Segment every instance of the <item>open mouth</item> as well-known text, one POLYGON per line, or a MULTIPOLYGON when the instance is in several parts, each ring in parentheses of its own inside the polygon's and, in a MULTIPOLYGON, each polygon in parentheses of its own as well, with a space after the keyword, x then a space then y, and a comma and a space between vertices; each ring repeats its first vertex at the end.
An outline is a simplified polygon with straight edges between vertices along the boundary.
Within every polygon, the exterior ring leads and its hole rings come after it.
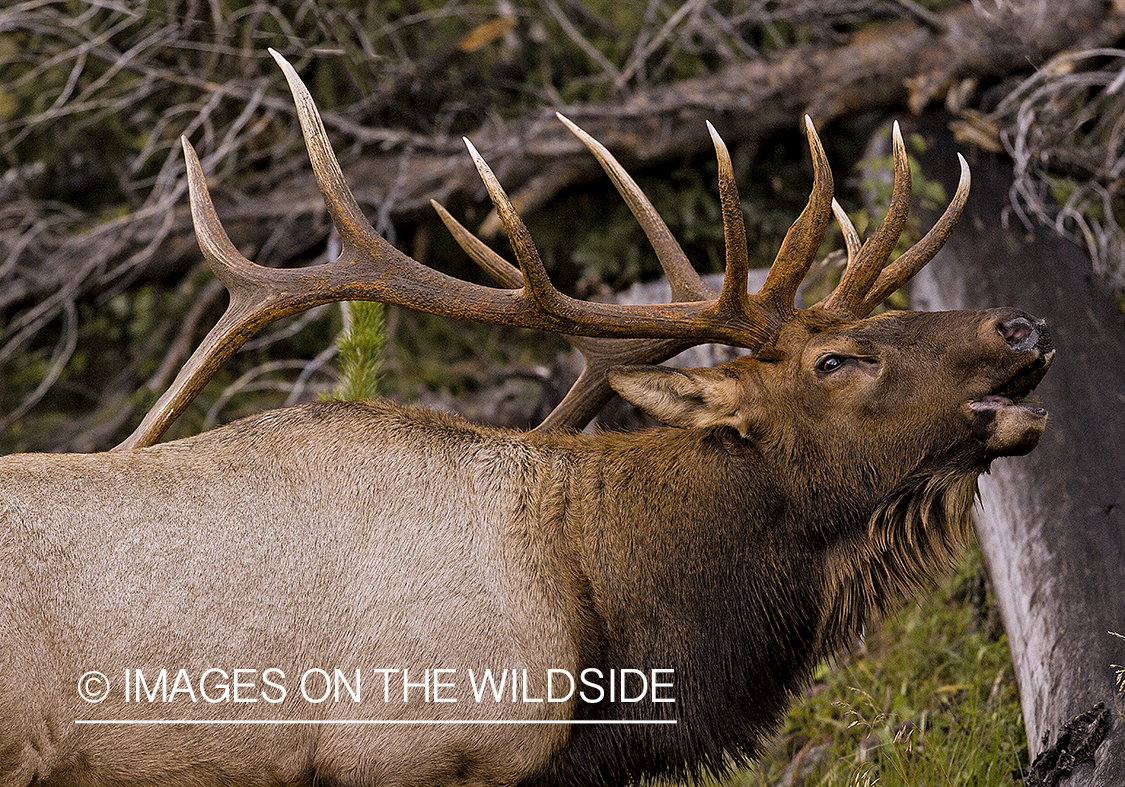
POLYGON ((1056 352, 1052 349, 1038 357, 1030 364, 1016 373, 1012 378, 998 386, 992 391, 979 399, 970 402, 968 406, 976 412, 995 411, 1011 408, 1020 408, 1035 416, 1046 417, 1047 412, 1043 407, 1023 402, 1043 378, 1056 352))

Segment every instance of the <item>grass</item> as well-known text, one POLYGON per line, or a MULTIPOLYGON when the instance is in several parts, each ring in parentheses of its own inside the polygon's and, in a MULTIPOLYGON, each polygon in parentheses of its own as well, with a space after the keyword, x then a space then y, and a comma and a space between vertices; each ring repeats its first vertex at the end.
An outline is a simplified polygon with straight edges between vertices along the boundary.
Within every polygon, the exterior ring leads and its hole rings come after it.
POLYGON ((909 602, 867 636, 859 651, 832 668, 825 664, 802 700, 795 703, 764 760, 715 784, 725 787, 760 785, 893 785, 925 786, 1013 784, 1011 771, 1027 764, 1028 753, 1010 653, 984 580, 979 548, 973 547, 930 596, 909 602))

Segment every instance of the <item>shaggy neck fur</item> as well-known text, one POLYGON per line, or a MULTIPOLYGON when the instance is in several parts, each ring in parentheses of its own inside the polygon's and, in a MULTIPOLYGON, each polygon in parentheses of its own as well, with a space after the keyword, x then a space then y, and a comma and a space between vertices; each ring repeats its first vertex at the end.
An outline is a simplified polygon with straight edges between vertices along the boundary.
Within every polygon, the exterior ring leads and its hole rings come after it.
POLYGON ((919 475, 907 479, 881 501, 870 517, 865 536, 840 543, 835 558, 826 563, 830 569, 828 602, 823 631, 823 650, 830 653, 849 645, 862 628, 902 598, 925 589, 928 581, 942 573, 970 539, 972 531, 972 507, 977 495, 977 473, 967 473, 962 470, 938 475, 919 475))
POLYGON ((772 729, 818 662, 852 641, 874 615, 936 574, 968 535, 977 474, 917 472, 880 497, 870 483, 845 506, 822 506, 817 516, 786 502, 785 479, 777 478, 754 445, 727 429, 665 431, 657 442, 640 435, 607 435, 598 459, 576 474, 576 485, 565 494, 574 532, 581 532, 580 558, 598 623, 583 656, 585 666, 603 669, 675 669, 675 704, 597 705, 580 708, 585 718, 603 720, 670 718, 678 722, 671 726, 575 726, 569 746, 528 784, 625 784, 644 776, 670 772, 685 777, 705 770, 722 771, 753 756, 762 736, 772 729), (647 499, 643 509, 633 503, 642 494, 647 499))

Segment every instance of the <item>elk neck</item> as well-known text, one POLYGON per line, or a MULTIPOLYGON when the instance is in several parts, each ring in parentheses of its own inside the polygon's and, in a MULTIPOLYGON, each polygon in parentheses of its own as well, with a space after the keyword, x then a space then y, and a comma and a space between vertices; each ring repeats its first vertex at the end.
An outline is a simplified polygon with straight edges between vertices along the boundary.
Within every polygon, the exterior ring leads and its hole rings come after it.
POLYGON ((949 488, 962 489, 951 475, 949 483, 906 483, 888 489, 886 478, 866 467, 857 469, 793 441, 784 453, 739 437, 732 428, 662 429, 622 434, 554 436, 548 440, 562 458, 547 519, 561 522, 589 614, 579 646, 580 664, 601 669, 675 669, 675 704, 654 708, 651 704, 594 706, 582 709, 589 718, 676 717, 678 725, 664 728, 580 727, 573 731, 571 744, 550 769, 551 778, 573 773, 597 783, 616 783, 641 774, 711 767, 752 756, 760 736, 778 722, 789 698, 804 683, 819 661, 853 638, 908 574, 912 558, 900 558, 902 550, 947 546, 939 536, 921 545, 915 523, 936 528, 949 488), (815 474, 792 473, 795 466, 816 467, 815 474))

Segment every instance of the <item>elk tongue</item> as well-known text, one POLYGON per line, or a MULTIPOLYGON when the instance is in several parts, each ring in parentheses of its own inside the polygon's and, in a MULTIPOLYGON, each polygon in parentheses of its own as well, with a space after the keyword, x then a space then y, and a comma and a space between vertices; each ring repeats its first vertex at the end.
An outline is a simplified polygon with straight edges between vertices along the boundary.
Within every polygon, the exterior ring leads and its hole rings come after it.
POLYGON ((1004 407, 1012 406, 1014 403, 1010 397, 998 394, 990 394, 977 401, 970 402, 970 407, 975 410, 989 410, 1004 407))
POLYGON ((1026 405, 1019 402, 1007 396, 996 394, 984 396, 981 400, 970 402, 969 406, 974 410, 979 411, 995 410, 1018 405, 1024 409, 1036 415, 1045 416, 1047 412, 1044 408, 1036 406, 1026 405))

